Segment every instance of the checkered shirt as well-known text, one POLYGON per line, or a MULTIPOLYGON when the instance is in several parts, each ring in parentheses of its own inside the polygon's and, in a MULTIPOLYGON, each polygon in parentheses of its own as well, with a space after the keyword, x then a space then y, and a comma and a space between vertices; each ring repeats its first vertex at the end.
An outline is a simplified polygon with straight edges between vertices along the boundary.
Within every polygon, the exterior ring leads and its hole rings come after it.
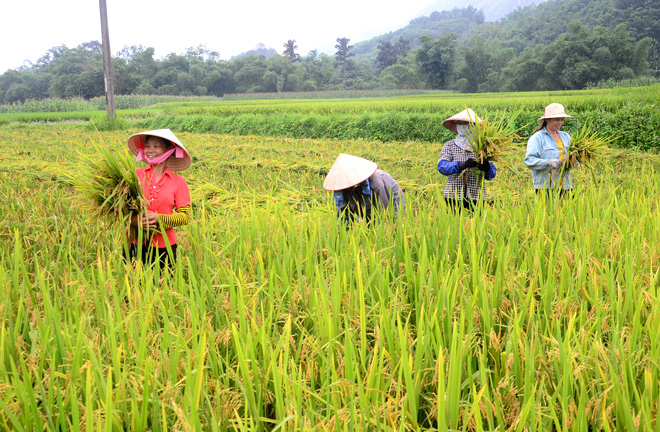
MULTIPOLYGON (((486 191, 483 172, 476 167, 465 170, 458 174, 454 174, 448 175, 447 184, 444 191, 445 198, 460 199, 465 198, 464 191, 465 186, 467 186, 467 198, 474 200, 486 200, 487 196, 486 191)), ((469 150, 465 150, 458 145, 454 139, 446 142, 442 149, 440 159, 450 162, 463 162, 467 160, 476 158, 473 152, 469 150)))

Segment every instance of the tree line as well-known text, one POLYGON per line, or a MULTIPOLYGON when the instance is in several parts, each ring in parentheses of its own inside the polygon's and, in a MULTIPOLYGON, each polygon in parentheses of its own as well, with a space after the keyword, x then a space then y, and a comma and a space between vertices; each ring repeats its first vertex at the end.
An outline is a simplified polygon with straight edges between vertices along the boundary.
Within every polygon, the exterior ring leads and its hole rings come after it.
MULTIPOLYGON (((641 35, 638 28, 631 34, 624 22, 611 29, 603 26, 589 27, 577 21, 566 24, 565 30, 552 40, 527 46, 519 46, 520 34, 509 33, 510 39, 502 39, 506 32, 500 29, 495 37, 489 37, 482 13, 470 6, 413 20, 412 25, 445 23, 439 28, 456 30, 461 33, 440 31, 440 37, 429 34, 409 39, 401 35, 396 39, 380 39, 373 60, 357 57, 349 38, 336 38, 335 55, 328 55, 314 50, 303 56, 298 53, 295 39, 283 42, 281 55, 253 55, 228 61, 220 59, 220 54, 202 47, 190 48, 183 54, 171 54, 156 60, 153 47, 127 46, 113 57, 115 92, 120 95, 133 94, 199 96, 221 96, 230 93, 279 92, 334 90, 407 89, 448 89, 461 92, 485 92, 581 89, 605 80, 631 79, 659 72, 656 65, 650 72, 649 65, 657 56, 657 41, 651 37, 635 38, 641 35), (462 30, 459 22, 467 23, 462 30)), ((0 75, 0 103, 4 104, 49 98, 92 98, 104 95, 102 48, 97 40, 74 47, 55 46, 33 64, 0 75)), ((525 9, 510 15, 529 22, 531 15, 525 9)), ((534 37, 545 40, 547 28, 534 33, 534 37)))

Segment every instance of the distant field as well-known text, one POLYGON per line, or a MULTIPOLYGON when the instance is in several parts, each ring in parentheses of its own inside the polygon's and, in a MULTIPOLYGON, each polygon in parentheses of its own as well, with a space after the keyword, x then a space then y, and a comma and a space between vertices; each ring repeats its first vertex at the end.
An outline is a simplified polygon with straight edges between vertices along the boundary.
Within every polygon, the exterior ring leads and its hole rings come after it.
MULTIPOLYGON (((617 93, 535 94, 460 98, 424 96, 342 102, 174 103, 132 112, 120 130, 97 132, 89 123, 16 121, 0 123, 0 428, 8 430, 397 430, 657 430, 660 393, 660 230, 660 155, 612 148, 593 169, 577 168, 575 198, 567 200, 545 199, 533 193, 529 171, 523 166, 524 139, 505 155, 488 190, 493 203, 471 214, 452 215, 441 198, 446 180, 435 169, 446 132, 428 140, 378 140, 218 134, 177 128, 177 135, 193 155, 193 166, 184 173, 193 197, 193 217, 180 231, 180 264, 173 276, 126 267, 121 257, 122 228, 90 220, 65 178, 79 171, 80 156, 89 153, 90 144, 100 142, 116 151, 125 151, 126 137, 163 119, 232 117, 263 109, 265 121, 278 121, 302 105, 331 121, 374 115, 366 107, 390 116, 424 114, 434 123, 468 104, 481 112, 522 105, 535 108, 523 116, 534 122, 547 102, 561 101, 577 119, 565 126, 570 132, 590 116, 596 122, 621 116, 611 129, 633 134, 653 124, 659 106, 646 97, 658 88, 617 93), (325 175, 340 151, 368 158, 398 179, 406 194, 407 212, 395 223, 384 217, 368 227, 359 224, 348 232, 336 219, 330 194, 321 188, 325 175), (625 116, 644 112, 644 119, 625 116)), ((624 135, 628 147, 647 138, 624 135)))
MULTIPOLYGON (((61 112, 49 106, 66 105, 61 101, 44 102, 43 112, 31 112, 38 109, 38 103, 27 112, 11 112, 0 115, 0 125, 66 121, 90 122, 90 130, 147 129, 169 128, 175 131, 237 135, 252 135, 297 138, 349 140, 375 140, 385 142, 418 141, 429 143, 448 140, 452 134, 440 125, 443 119, 470 106, 483 116, 504 111, 511 113, 521 110, 517 123, 524 137, 529 135, 537 125, 536 121, 547 104, 558 101, 564 104, 568 112, 576 117, 566 123, 567 129, 578 129, 587 118, 603 133, 620 137, 615 143, 617 147, 657 151, 660 141, 660 111, 657 104, 660 99, 660 85, 642 87, 625 87, 579 91, 521 93, 457 94, 438 92, 392 96, 393 92, 365 92, 348 99, 338 92, 318 92, 313 99, 217 100, 209 98, 135 97, 118 97, 117 121, 107 123, 102 100, 93 101, 97 109, 61 112)), ((301 97, 309 94, 296 94, 301 97)))

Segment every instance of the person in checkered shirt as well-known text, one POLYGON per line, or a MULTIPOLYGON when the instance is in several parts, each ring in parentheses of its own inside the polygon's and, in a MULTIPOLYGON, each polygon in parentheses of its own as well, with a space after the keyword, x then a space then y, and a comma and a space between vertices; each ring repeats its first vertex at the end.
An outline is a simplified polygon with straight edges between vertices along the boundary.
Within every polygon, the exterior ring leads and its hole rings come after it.
POLYGON ((483 121, 469 108, 443 121, 442 125, 458 134, 454 139, 446 142, 443 146, 437 168, 440 173, 447 176, 447 184, 443 194, 448 205, 453 209, 473 209, 481 201, 486 201, 487 197, 484 180, 489 181, 495 178, 497 170, 494 164, 489 161, 478 163, 470 145, 468 138, 470 134, 471 126, 476 121, 483 121))

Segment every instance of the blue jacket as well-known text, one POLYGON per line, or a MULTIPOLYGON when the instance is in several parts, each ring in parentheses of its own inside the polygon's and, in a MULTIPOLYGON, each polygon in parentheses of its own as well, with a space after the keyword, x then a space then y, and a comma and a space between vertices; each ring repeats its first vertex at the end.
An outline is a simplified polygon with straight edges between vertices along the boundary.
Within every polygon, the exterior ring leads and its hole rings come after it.
MULTIPOLYGON (((552 159, 559 159, 560 156, 558 147, 552 135, 544 128, 533 134, 528 141, 526 155, 524 163, 532 172, 533 187, 537 189, 556 188, 560 188, 559 169, 553 171, 547 162, 552 159)), ((562 176, 564 189, 572 189, 572 179, 570 174, 570 170, 564 170, 562 176)), ((571 135, 563 131, 558 131, 566 150, 570 145, 571 135)))

